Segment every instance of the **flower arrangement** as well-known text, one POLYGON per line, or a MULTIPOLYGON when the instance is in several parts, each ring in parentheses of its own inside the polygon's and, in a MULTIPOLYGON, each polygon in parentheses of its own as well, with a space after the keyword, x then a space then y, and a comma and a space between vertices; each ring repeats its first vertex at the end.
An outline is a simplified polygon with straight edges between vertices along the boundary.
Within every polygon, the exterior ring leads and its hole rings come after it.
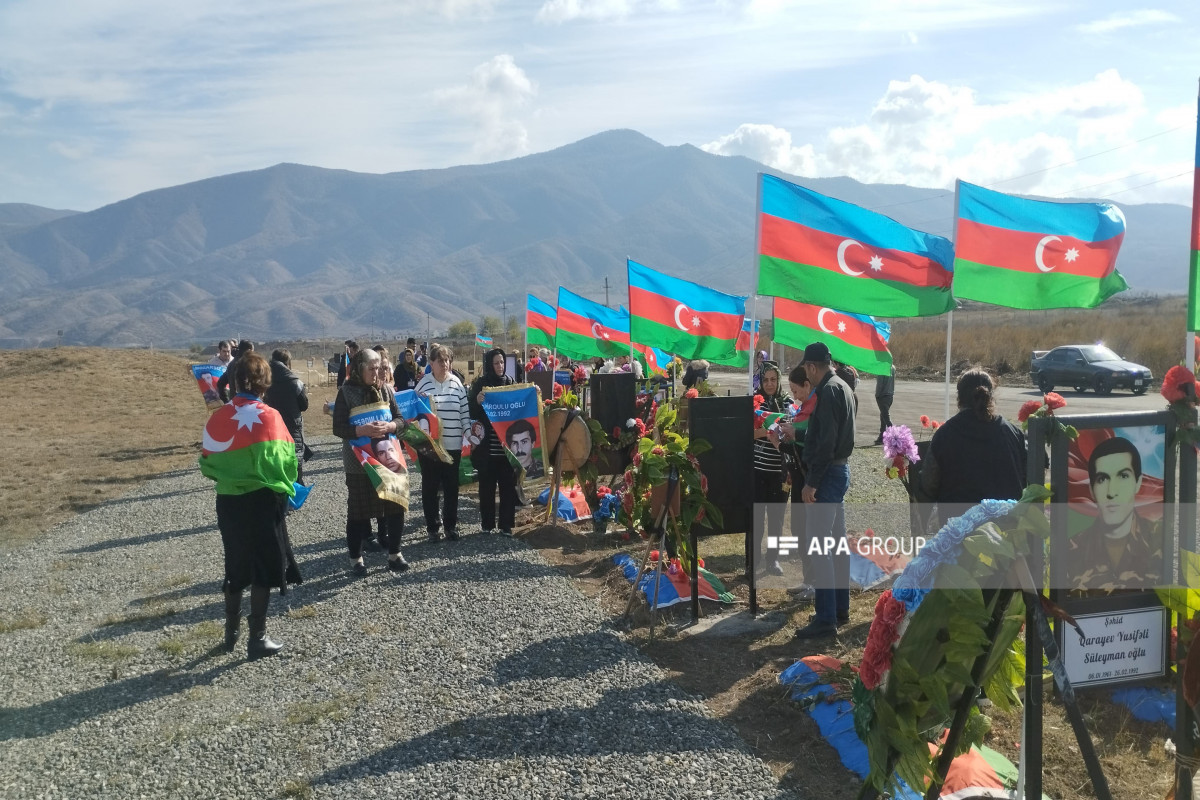
MULTIPOLYGON (((883 453, 888 465, 885 469, 886 476, 890 479, 899 479, 911 497, 913 491, 909 481, 909 469, 911 464, 921 461, 912 431, 905 425, 892 425, 883 432, 883 453)), ((923 425, 929 418, 922 416, 923 425)))
MULTIPOLYGON (((984 592, 980 585, 1007 571, 1014 560, 1043 545, 1050 531, 1041 503, 1050 494, 1043 486, 1030 486, 1020 501, 987 500, 950 521, 926 544, 877 603, 857 679, 852 690, 855 729, 867 745, 870 771, 866 782, 882 792, 899 777, 912 786, 925 786, 934 776, 927 743, 937 742, 953 716, 952 701, 964 691, 976 660, 990 653, 980 682, 989 697, 1002 711, 1020 704, 1015 689, 1024 681, 1024 658, 1017 637, 1025 616, 1021 596, 998 591, 984 592), (988 634, 1000 602, 1008 602, 990 640, 988 634)), ((961 749, 980 743, 990 722, 973 705, 961 749)))
POLYGON ((608 486, 600 485, 595 489, 598 500, 596 507, 593 511, 593 519, 606 521, 615 519, 620 510, 620 495, 616 493, 608 486))
POLYGON ((1054 411, 1067 405, 1066 400, 1056 392, 1049 392, 1044 395, 1042 400, 1029 400, 1022 405, 1018 413, 1018 420, 1021 424, 1023 430, 1028 430, 1029 419, 1042 418, 1048 418, 1053 419, 1058 430, 1071 440, 1075 440, 1079 432, 1072 426, 1064 425, 1054 417, 1054 411))
POLYGON ((1164 377, 1160 393, 1167 401, 1177 420, 1176 441, 1194 445, 1200 444, 1200 432, 1194 420, 1195 409, 1200 401, 1200 381, 1196 381, 1196 375, 1181 364, 1169 369, 1164 377))

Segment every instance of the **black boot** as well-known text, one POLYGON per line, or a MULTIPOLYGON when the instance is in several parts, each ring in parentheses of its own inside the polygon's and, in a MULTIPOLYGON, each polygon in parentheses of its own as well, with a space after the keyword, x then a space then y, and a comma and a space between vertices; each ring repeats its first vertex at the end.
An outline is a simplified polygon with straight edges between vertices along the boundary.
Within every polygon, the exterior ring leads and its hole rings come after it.
POLYGON ((227 653, 233 651, 239 637, 240 615, 242 591, 225 588, 225 632, 224 647, 227 653))
POLYGON ((266 636, 266 628, 265 621, 270 598, 270 589, 266 587, 252 586, 250 594, 251 600, 251 609, 248 618, 248 630, 247 655, 249 660, 275 655, 282 649, 282 645, 274 642, 266 636))

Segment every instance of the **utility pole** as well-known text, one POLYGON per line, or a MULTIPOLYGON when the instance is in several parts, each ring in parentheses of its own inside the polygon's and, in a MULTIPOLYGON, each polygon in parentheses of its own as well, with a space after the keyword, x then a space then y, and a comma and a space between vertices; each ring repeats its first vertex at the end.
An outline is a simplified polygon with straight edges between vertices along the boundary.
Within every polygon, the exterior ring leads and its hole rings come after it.
POLYGON ((605 306, 610 308, 609 295, 609 285, 608 278, 606 275, 604 279, 605 299, 605 306))
POLYGON ((507 330, 507 305, 506 301, 502 301, 502 333, 504 344, 504 349, 508 351, 507 330))
POLYGON ((430 315, 427 311, 427 332, 426 341, 428 342, 431 338, 430 315))

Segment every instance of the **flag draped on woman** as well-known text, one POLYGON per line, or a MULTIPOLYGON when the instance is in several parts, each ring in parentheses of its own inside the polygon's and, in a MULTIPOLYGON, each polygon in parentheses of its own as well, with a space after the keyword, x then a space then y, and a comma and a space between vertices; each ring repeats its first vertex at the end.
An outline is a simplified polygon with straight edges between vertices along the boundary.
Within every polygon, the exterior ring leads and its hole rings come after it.
POLYGON ((761 212, 758 219, 759 293, 825 306, 836 306, 846 311, 892 317, 939 315, 953 308, 951 289, 954 250, 949 240, 906 227, 885 216, 765 174, 760 174, 761 212))
POLYGON ((291 498, 296 492, 297 463, 295 444, 280 415, 260 400, 239 393, 230 403, 223 405, 211 415, 203 431, 200 465, 203 475, 234 489, 230 494, 241 494, 263 488, 264 484, 275 492, 285 493, 291 498), (244 486, 239 487, 237 476, 256 476, 247 479, 244 486))
POLYGON ((610 357, 629 354, 630 341, 629 328, 630 316, 624 308, 615 311, 560 287, 558 298, 557 329, 555 343, 557 350, 571 358, 610 357))
POLYGON ((858 370, 878 375, 889 375, 892 359, 888 346, 890 326, 871 317, 793 301, 782 298, 774 298, 774 340, 785 345, 802 349, 815 342, 823 342, 828 346, 833 359, 854 367, 858 370))
POLYGON ((745 311, 745 297, 729 295, 693 282, 666 275, 632 260, 627 260, 630 314, 630 337, 635 342, 656 347, 688 359, 733 358, 745 311))
POLYGON ((959 181, 955 241, 954 288, 955 296, 1018 309, 1092 308, 1129 286, 1114 266, 1125 231, 1125 217, 1117 206, 1107 203, 1057 202, 1019 198, 959 181))
POLYGON ((527 345, 535 345, 553 349, 557 326, 557 311, 555 307, 537 298, 531 294, 527 294, 526 329, 526 337, 527 345))

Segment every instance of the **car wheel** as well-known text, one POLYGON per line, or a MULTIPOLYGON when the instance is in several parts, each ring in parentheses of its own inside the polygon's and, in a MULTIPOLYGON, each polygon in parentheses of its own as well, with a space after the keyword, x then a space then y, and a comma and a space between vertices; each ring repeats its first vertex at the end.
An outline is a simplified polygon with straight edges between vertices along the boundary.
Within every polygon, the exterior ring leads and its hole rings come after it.
POLYGON ((1134 395, 1138 396, 1142 395, 1146 393, 1148 388, 1147 386, 1142 386, 1140 387, 1133 387, 1132 391, 1134 395))
POLYGON ((1038 379, 1038 388, 1044 393, 1048 393, 1052 391, 1054 387, 1054 385, 1047 376, 1041 375, 1038 379))
POLYGON ((1104 374, 1098 374, 1094 379, 1093 385, 1097 394, 1104 395, 1110 394, 1112 390, 1112 383, 1111 376, 1104 374))
POLYGON ((1088 389, 1087 385, 1080 384, 1073 387, 1077 393, 1085 393, 1088 389))

